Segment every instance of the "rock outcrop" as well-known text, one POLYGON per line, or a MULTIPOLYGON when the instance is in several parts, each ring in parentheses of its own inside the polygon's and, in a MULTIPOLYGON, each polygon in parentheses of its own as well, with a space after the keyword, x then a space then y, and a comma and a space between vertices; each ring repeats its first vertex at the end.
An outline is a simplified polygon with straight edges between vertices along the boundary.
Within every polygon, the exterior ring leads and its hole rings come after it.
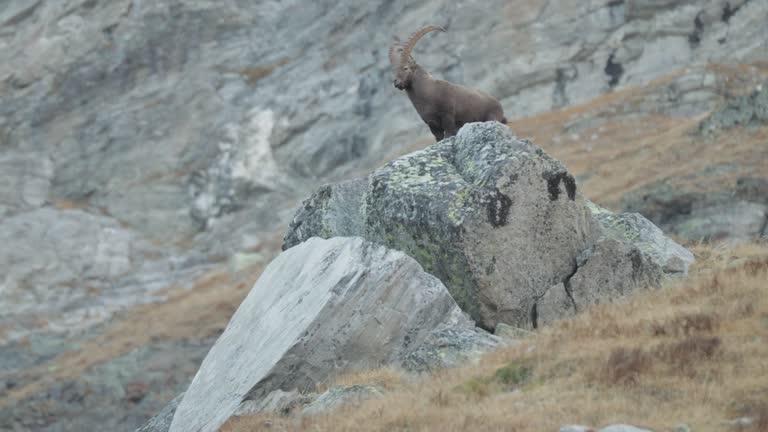
POLYGON ((495 338, 476 329, 467 318, 457 319, 461 312, 440 281, 425 272, 416 261, 404 254, 357 238, 337 238, 326 240, 314 238, 284 252, 268 266, 205 359, 176 410, 170 431, 214 431, 223 424, 245 400, 259 401, 274 391, 310 388, 336 374, 355 369, 402 363, 408 354, 420 347, 429 337, 432 331, 444 324, 475 332, 481 339, 495 338))
POLYGON ((495 122, 466 124, 455 137, 390 162, 364 179, 322 187, 303 204, 290 224, 283 247, 287 248, 313 236, 329 237, 357 235, 408 253, 444 282, 459 305, 483 326, 492 329, 499 321, 528 329, 571 313, 600 299, 609 300, 633 287, 658 285, 662 266, 676 272, 685 272, 691 260, 688 252, 648 226, 648 222, 633 216, 609 216, 624 221, 620 229, 602 227, 610 219, 606 213, 594 217, 595 206, 578 195, 575 180, 562 164, 528 141, 516 139, 507 127, 495 122), (612 281, 606 287, 590 280, 598 277, 612 281), (596 263, 609 255, 611 260, 596 263))
MULTIPOLYGON (((193 0, 142 1, 128 0, 11 0, 0 2, 0 190, 0 226, 26 218, 53 227, 73 207, 95 216, 97 229, 115 226, 116 246, 138 245, 128 260, 134 264, 121 280, 75 277, 65 285, 47 284, 78 265, 83 233, 89 240, 95 223, 88 217, 76 217, 78 226, 54 234, 58 256, 34 275, 31 290, 41 294, 36 313, 25 323, 15 318, 22 314, 2 315, 0 327, 12 327, 0 343, 0 367, 17 389, 30 380, 46 389, 20 401, 0 400, 16 414, 0 409, 0 428, 91 430, 104 427, 104 416, 115 419, 109 430, 132 430, 186 386, 189 375, 166 358, 173 349, 192 366, 209 348, 210 335, 200 336, 190 347, 173 339, 161 349, 164 379, 153 380, 142 404, 124 403, 121 382, 143 381, 140 367, 127 375, 117 358, 100 360, 92 380, 109 384, 92 386, 79 374, 72 388, 96 388, 83 402, 69 402, 49 396, 64 382, 54 383, 16 372, 46 365, 63 353, 80 350, 80 339, 100 333, 115 311, 165 298, 154 293, 193 285, 197 275, 231 255, 256 249, 290 214, 297 202, 317 183, 364 173, 403 151, 428 132, 392 85, 386 52, 392 34, 410 31, 427 16, 450 30, 444 36, 423 41, 421 58, 437 76, 478 87, 500 97, 510 119, 584 102, 624 86, 642 84, 670 73, 681 74, 669 91, 645 103, 649 109, 679 114, 702 113, 714 107, 722 97, 714 83, 689 73, 691 65, 766 61, 768 55, 767 3, 762 1, 728 0, 726 11, 721 0, 686 1, 514 2, 494 0, 474 4, 444 0, 373 2, 336 1, 216 2, 193 0), (16 342, 34 330, 32 344, 16 342)), ((752 236, 767 225, 752 201, 733 210, 726 204, 696 215, 691 232, 717 238, 736 229, 752 236)), ((24 236, 11 236, 3 245, 15 259, 0 262, 0 275, 18 274, 15 260, 29 245, 24 236)), ((29 296, 4 296, 2 310, 12 310, 29 296)), ((586 113, 586 121, 567 126, 575 133, 595 118, 586 113)), ((628 104, 625 115, 633 116, 634 105, 628 104)), ((650 218, 667 232, 672 227, 650 218)))

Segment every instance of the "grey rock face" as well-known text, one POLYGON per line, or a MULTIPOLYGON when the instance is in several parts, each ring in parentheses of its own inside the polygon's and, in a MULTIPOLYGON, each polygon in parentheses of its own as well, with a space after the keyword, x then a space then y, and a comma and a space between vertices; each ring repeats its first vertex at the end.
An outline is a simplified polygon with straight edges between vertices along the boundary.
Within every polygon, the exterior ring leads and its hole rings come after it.
POLYGON ((677 273, 686 274, 689 266, 695 261, 692 253, 668 237, 655 225, 639 213, 629 213, 615 214, 588 201, 589 207, 594 215, 604 228, 608 237, 633 245, 649 256, 655 264, 661 266, 664 272, 672 274, 677 273))
POLYGON ((670 187, 662 183, 652 185, 625 196, 623 200, 624 211, 641 213, 667 232, 672 233, 691 241, 726 241, 730 243, 745 243, 766 236, 768 232, 768 197, 765 179, 750 177, 737 179, 731 190, 709 193, 695 192, 670 187))
POLYGON ((179 404, 185 393, 181 393, 170 402, 157 414, 136 430, 135 432, 168 432, 175 412, 179 404))
POLYGON ((579 258, 585 261, 580 264, 576 272, 565 285, 566 291, 572 300, 577 311, 582 310, 590 305, 617 299, 638 288, 653 287, 659 286, 663 275, 662 267, 649 256, 633 245, 608 238, 599 241, 579 258))
POLYGON ((649 429, 643 428, 625 424, 617 424, 613 425, 610 425, 600 429, 599 432, 654 432, 649 429))
POLYGON ((419 347, 431 331, 460 312, 444 286, 407 255, 357 238, 337 238, 327 240, 314 238, 284 252, 268 266, 205 359, 176 411, 170 431, 214 431, 232 415, 244 400, 260 400, 273 391, 309 388, 336 373, 351 369, 398 363, 410 352, 419 347))
POLYGON ((384 390, 379 387, 374 385, 355 385, 351 386, 338 386, 332 387, 319 396, 302 410, 302 414, 307 415, 314 415, 330 411, 344 405, 357 404, 365 400, 382 396, 384 390))
POLYGON ((22 211, 36 208, 44 204, 48 198, 53 172, 53 164, 44 154, 34 153, 6 153, 0 154, 0 217, 22 211))
POLYGON ((278 389, 271 392, 260 400, 249 400, 243 401, 233 415, 237 416, 250 415, 254 415, 262 413, 273 413, 288 414, 293 410, 303 405, 308 404, 311 400, 309 397, 301 394, 295 390, 285 391, 278 389))
MULTIPOLYGON (((395 160, 372 173, 367 179, 322 187, 298 210, 285 237, 284 249, 312 236, 359 235, 407 253, 444 282, 459 305, 486 328, 493 328, 499 321, 526 329, 572 313, 577 307, 570 293, 570 279, 585 264, 576 260, 608 233, 593 215, 585 200, 577 194, 575 180, 560 163, 529 142, 515 139, 507 127, 494 122, 466 124, 455 137, 395 160)), ((620 239, 629 248, 620 255, 627 260, 645 252, 638 250, 634 243, 652 252, 658 261, 677 269, 685 270, 688 256, 673 242, 637 218, 622 216, 626 231, 634 233, 627 239, 620 239), (682 262, 672 259, 680 253, 682 262)), ((611 278, 620 292, 627 292, 629 287, 658 281, 657 277, 629 279, 622 285, 623 272, 617 269, 611 278)), ((634 271, 654 273, 659 264, 643 256, 634 271)), ((601 270, 610 275, 614 268, 608 267, 601 270)))
POLYGON ((700 131, 704 133, 710 133, 716 130, 728 129, 737 126, 749 126, 768 122, 768 83, 758 87, 755 91, 750 94, 737 97, 729 101, 722 107, 701 123, 700 127, 700 131))
POLYGON ((452 312, 451 317, 432 331, 418 348, 406 356, 400 364, 405 370, 415 372, 425 372, 457 366, 479 358, 479 356, 503 345, 510 345, 515 341, 506 341, 495 335, 490 334, 474 326, 459 309, 452 312))

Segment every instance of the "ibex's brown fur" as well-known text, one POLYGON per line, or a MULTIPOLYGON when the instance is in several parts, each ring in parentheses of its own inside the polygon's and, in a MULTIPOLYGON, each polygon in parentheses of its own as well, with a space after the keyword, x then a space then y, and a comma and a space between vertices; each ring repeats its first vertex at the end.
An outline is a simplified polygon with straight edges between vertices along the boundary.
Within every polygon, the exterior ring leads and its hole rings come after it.
POLYGON ((415 109, 438 141, 454 135, 465 123, 495 120, 506 124, 506 119, 499 101, 486 93, 442 80, 435 79, 414 60, 410 53, 417 43, 424 35, 434 30, 445 31, 442 26, 427 26, 414 33, 404 45, 396 38, 389 51, 389 56, 394 72, 394 86, 400 90, 405 90, 415 109))

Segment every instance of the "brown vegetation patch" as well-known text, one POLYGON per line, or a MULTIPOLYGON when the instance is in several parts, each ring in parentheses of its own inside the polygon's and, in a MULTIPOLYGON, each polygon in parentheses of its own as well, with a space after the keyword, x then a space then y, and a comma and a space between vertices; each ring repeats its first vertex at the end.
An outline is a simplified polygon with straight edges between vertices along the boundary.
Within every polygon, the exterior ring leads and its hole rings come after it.
MULTIPOLYGON (((621 200, 627 193, 661 181, 692 192, 706 192, 735 188, 736 180, 743 176, 759 176, 768 171, 768 127, 736 128, 706 137, 694 133, 707 113, 695 116, 666 115, 655 110, 656 102, 675 79, 683 75, 684 71, 677 71, 641 86, 627 87, 595 98, 586 103, 510 122, 510 127, 518 136, 527 137, 566 164, 570 172, 578 177, 580 190, 592 200, 609 208, 620 208, 621 200)), ((703 90, 712 92, 715 102, 753 91, 756 84, 768 80, 768 69, 762 64, 728 65, 710 64, 703 70, 716 76, 716 83, 703 90)))

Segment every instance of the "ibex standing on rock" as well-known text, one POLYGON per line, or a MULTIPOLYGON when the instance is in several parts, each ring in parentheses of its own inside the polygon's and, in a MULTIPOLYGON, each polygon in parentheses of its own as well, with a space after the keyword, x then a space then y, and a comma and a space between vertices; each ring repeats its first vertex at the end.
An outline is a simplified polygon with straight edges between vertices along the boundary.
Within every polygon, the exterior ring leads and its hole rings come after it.
POLYGON ((394 70, 394 86, 400 90, 405 90, 415 109, 438 141, 455 135, 465 123, 497 120, 504 124, 506 120, 500 102, 495 98, 483 92, 434 78, 413 59, 411 52, 419 40, 428 33, 435 30, 445 31, 444 27, 434 25, 424 27, 413 34, 404 45, 396 38, 389 51, 389 58, 394 70))

